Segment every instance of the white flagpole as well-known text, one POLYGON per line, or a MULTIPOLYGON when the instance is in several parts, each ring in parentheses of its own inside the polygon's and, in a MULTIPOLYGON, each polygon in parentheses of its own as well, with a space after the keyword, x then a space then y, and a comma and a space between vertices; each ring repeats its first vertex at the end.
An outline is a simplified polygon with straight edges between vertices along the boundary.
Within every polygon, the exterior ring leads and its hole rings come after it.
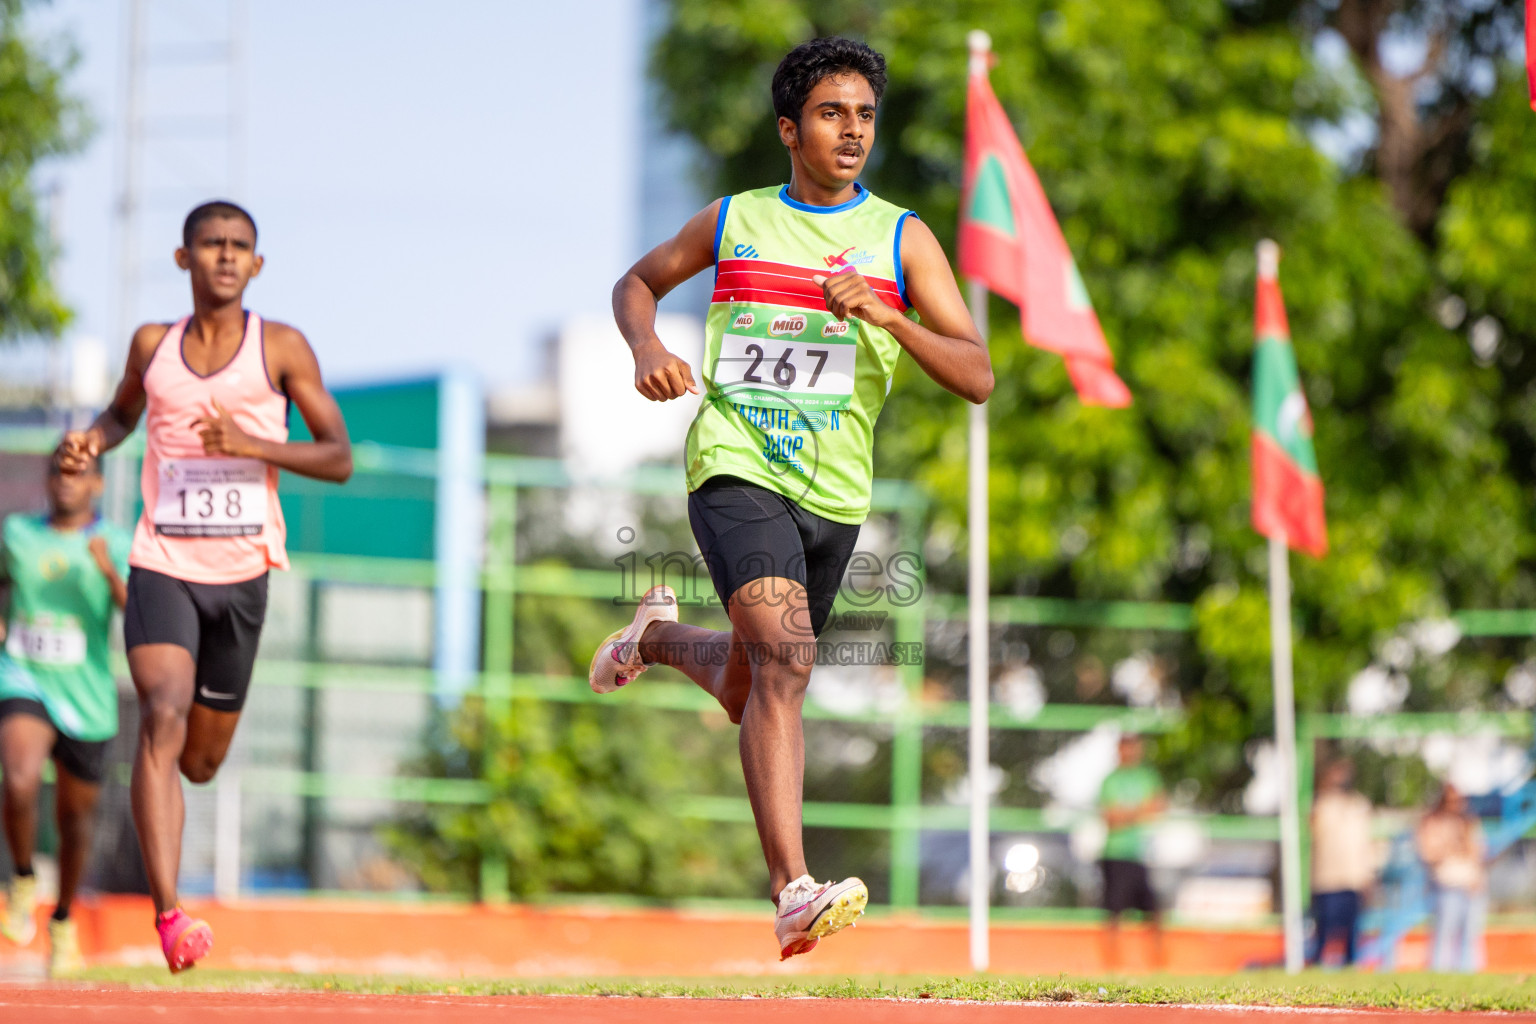
POLYGON ((1281 799, 1280 808, 1282 906, 1286 972, 1295 974, 1303 967, 1303 927, 1301 906, 1300 845, 1290 610, 1289 556, 1286 539, 1272 537, 1268 540, 1270 601, 1277 757, 1280 768, 1281 799))
MULTIPOLYGON (((1280 827, 1281 885, 1285 964, 1288 973, 1297 973, 1304 967, 1301 896, 1300 832, 1296 754, 1295 713, 1290 602, 1289 554, 1286 536, 1268 538, 1269 584, 1276 753, 1281 776, 1280 827)), ((1265 238, 1257 246, 1258 275, 1262 278, 1277 278, 1280 253, 1278 244, 1265 238)))
MULTIPOLYGON (((989 919, 992 873, 990 848, 989 791, 990 757, 989 742, 990 662, 988 469, 989 436, 986 403, 971 405, 969 423, 969 530, 968 613, 969 621, 968 697, 969 708, 968 773, 970 785, 969 843, 970 861, 970 950, 973 970, 984 971, 989 967, 989 919)), ((969 302, 973 318, 984 340, 987 336, 987 288, 981 281, 969 280, 969 302)))
MULTIPOLYGON (((988 424, 986 403, 971 405, 969 419, 968 500, 969 563, 968 568, 968 694, 969 716, 968 745, 968 775, 970 782, 969 847, 970 882, 969 927, 971 963, 974 971, 985 971, 990 964, 989 923, 992 876, 989 810, 990 753, 989 732, 990 674, 990 618, 988 480, 988 424)), ((968 279, 969 310, 984 344, 988 337, 988 290, 983 281, 968 279)), ((969 74, 986 73, 990 63, 991 39, 985 31, 975 29, 968 34, 969 74)))

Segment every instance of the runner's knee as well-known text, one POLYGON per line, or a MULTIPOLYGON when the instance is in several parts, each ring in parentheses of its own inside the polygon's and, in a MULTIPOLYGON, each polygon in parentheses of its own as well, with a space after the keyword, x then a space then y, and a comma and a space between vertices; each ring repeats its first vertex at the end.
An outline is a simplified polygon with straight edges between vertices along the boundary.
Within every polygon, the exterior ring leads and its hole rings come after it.
POLYGON ((808 686, 814 661, 814 641, 807 643, 787 639, 782 642, 759 645, 751 690, 770 699, 801 700, 808 686))
POLYGON ((95 812, 101 792, 101 784, 84 782, 71 776, 66 768, 62 773, 55 791, 56 816, 61 828, 76 822, 89 823, 95 812))
POLYGON ((750 681, 745 684, 730 686, 721 693, 720 701, 732 724, 740 725, 748 698, 751 692, 750 681))
POLYGON ((70 804, 59 804, 57 822, 61 836, 72 841, 76 841, 89 836, 94 817, 95 801, 77 802, 70 804))
POLYGON ((41 765, 17 764, 6 764, 4 769, 3 788, 5 798, 9 801, 31 802, 36 800, 41 787, 41 765))
POLYGON ((140 733, 144 741, 152 748, 158 750, 170 749, 180 753, 186 739, 186 717, 174 704, 156 700, 146 700, 141 705, 140 733))
POLYGON ((180 770, 187 780, 195 784, 207 783, 213 779, 222 763, 223 758, 204 752, 184 751, 180 759, 180 770))

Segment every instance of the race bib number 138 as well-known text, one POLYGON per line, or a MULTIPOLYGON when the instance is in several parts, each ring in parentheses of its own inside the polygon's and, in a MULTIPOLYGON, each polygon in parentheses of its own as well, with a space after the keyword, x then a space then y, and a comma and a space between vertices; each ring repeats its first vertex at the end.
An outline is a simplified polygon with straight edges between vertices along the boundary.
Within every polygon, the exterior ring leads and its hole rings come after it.
POLYGON ((224 458, 163 460, 159 467, 159 492, 153 516, 156 534, 184 538, 248 536, 261 534, 266 520, 268 493, 266 463, 256 459, 224 458))
POLYGON ((854 393, 857 347, 856 324, 839 320, 827 312, 736 309, 722 340, 711 378, 734 404, 763 408, 810 410, 848 410, 854 393))

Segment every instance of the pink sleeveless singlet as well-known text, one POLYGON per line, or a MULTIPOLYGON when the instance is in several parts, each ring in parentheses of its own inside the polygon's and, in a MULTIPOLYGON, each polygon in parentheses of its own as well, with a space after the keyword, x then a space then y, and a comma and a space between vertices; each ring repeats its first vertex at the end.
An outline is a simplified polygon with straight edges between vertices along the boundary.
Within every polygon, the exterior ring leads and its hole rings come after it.
POLYGON ((250 437, 286 442, 288 399, 270 383, 265 364, 263 320, 248 311, 245 334, 237 352, 225 367, 203 378, 192 371, 185 362, 181 343, 191 317, 181 319, 166 332, 142 378, 146 393, 146 447, 141 480, 144 505, 128 560, 131 565, 195 583, 228 584, 256 578, 271 568, 288 568, 285 540, 286 530, 277 494, 279 470, 259 460, 205 455, 195 419, 213 415, 215 400, 250 437))

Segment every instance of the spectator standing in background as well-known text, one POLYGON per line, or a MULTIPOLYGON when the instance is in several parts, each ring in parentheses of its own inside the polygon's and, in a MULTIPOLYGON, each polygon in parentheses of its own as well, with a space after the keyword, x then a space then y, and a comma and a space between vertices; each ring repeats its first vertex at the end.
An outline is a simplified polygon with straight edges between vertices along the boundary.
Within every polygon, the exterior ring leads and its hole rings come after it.
POLYGON ((1098 804, 1108 832, 1100 864, 1103 881, 1102 905, 1108 916, 1104 933, 1104 955, 1107 968, 1119 968, 1119 916, 1129 908, 1141 911, 1152 928, 1155 962, 1160 967, 1164 961, 1159 909, 1145 862, 1148 827, 1166 809, 1166 797, 1158 773, 1142 763, 1143 743, 1138 735, 1122 735, 1118 748, 1119 765, 1102 782, 1098 804))
POLYGON ((1438 971, 1476 971, 1483 963, 1483 934, 1488 905, 1485 838, 1479 820, 1468 811, 1465 797, 1453 784, 1446 783, 1434 808, 1422 820, 1415 835, 1418 852, 1430 872, 1433 925, 1431 968, 1438 971))
POLYGON ((1328 940, 1340 935, 1344 943, 1343 965, 1353 965, 1356 960, 1359 913, 1364 896, 1375 880, 1375 862, 1371 830, 1372 808, 1368 799, 1353 789, 1353 765, 1343 757, 1328 764, 1321 776, 1311 815, 1312 851, 1312 909, 1315 929, 1305 957, 1309 966, 1320 963, 1328 940))

